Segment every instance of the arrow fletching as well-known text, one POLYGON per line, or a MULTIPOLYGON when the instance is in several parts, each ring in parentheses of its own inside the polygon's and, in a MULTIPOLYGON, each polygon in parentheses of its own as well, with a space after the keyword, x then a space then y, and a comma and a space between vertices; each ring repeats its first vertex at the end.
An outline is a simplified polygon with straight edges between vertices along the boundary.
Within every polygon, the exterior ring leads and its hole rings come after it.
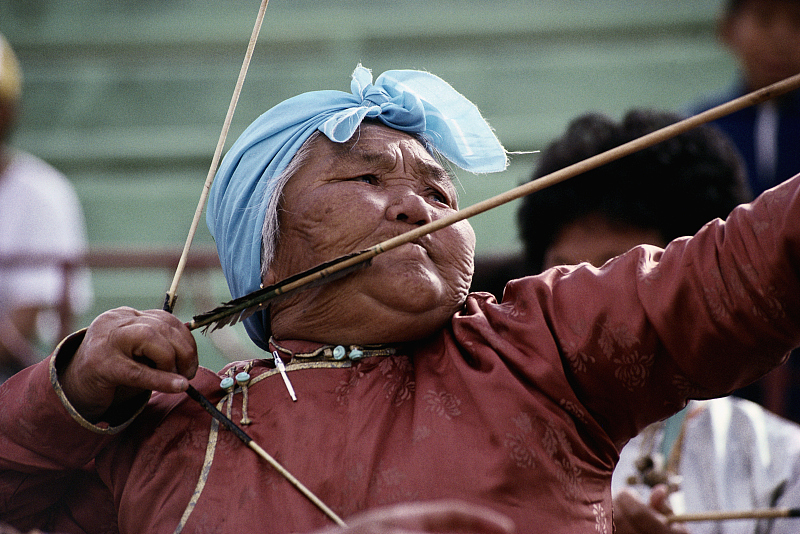
POLYGON ((207 312, 195 316, 185 325, 191 330, 202 328, 203 333, 212 332, 223 327, 235 325, 249 317, 258 311, 265 309, 269 302, 278 298, 283 297, 302 289, 306 289, 344 277, 369 265, 371 259, 375 254, 369 250, 353 253, 322 264, 287 278, 276 284, 265 287, 223 304, 207 312))

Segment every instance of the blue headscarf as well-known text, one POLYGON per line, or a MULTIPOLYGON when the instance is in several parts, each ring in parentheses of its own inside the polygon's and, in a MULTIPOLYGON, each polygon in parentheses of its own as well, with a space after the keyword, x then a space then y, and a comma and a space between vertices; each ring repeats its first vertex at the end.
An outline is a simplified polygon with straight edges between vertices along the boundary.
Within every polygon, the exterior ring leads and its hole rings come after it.
MULTIPOLYGON (((429 73, 410 70, 386 71, 373 82, 370 70, 358 65, 352 76, 351 93, 330 90, 305 93, 284 101, 263 114, 250 125, 233 145, 221 163, 210 192, 207 211, 207 224, 216 242, 219 258, 233 298, 237 298, 259 289, 261 282, 261 235, 269 200, 276 186, 276 180, 308 137, 318 129, 334 142, 347 142, 365 118, 375 118, 393 129, 421 135, 436 151, 461 168, 476 173, 499 172, 507 167, 506 152, 475 106, 443 80, 429 73)), ((268 330, 264 311, 245 319, 245 328, 255 344, 268 351, 268 330)))

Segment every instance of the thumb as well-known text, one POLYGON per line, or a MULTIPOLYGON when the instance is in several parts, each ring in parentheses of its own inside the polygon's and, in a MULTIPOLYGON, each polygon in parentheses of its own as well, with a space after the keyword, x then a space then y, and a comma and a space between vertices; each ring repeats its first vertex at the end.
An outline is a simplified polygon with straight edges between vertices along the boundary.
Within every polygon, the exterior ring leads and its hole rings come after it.
POLYGON ((663 514, 668 515, 672 514, 672 509, 669 503, 669 498, 670 492, 668 488, 665 484, 657 484, 652 490, 649 499, 649 506, 654 509, 663 514))

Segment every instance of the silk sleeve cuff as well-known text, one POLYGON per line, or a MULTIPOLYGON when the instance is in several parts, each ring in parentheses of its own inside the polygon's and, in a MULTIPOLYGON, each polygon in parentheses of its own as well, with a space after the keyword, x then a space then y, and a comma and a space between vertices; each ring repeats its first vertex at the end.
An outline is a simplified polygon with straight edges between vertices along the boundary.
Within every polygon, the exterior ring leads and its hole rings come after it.
POLYGON ((90 422, 77 411, 66 396, 59 380, 59 372, 66 368, 74 356, 86 333, 86 328, 72 334, 59 343, 54 352, 49 364, 50 381, 57 396, 66 410, 73 419, 84 428, 99 434, 116 434, 127 428, 145 407, 149 398, 149 394, 137 397, 135 401, 124 406, 115 408, 109 412, 97 423, 90 422))

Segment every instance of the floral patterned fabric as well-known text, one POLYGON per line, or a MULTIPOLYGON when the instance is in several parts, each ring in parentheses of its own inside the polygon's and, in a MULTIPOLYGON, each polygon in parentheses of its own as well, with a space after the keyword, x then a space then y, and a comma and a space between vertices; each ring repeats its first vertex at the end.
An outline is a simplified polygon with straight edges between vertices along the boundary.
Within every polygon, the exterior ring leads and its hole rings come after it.
MULTIPOLYGON (((789 350, 800 343, 800 242, 800 176, 771 191, 754 204, 735 210, 726 224, 716 220, 694 238, 675 241, 665 250, 641 246, 598 269, 586 265, 556 268, 538 276, 509 282, 502 304, 487 294, 472 294, 448 327, 428 340, 396 347, 396 354, 349 361, 313 361, 284 357, 298 400, 292 402, 280 376, 266 360, 235 363, 219 374, 202 369, 192 383, 237 422, 248 419, 247 432, 340 516, 391 503, 454 497, 492 507, 516 520, 518 531, 570 534, 612 533, 610 481, 620 448, 644 426, 682 409, 687 399, 723 395, 779 364, 789 350), (220 388, 220 379, 245 370, 252 376, 248 386, 229 393, 220 388)), ((120 428, 94 427, 71 412, 59 392, 52 359, 13 378, 0 391, 0 517, 22 528, 41 527, 71 532, 178 533, 305 532, 329 524, 329 520, 280 476, 185 396, 156 394, 134 421, 120 428), (81 491, 73 490, 75 476, 81 476, 81 491)), ((294 353, 312 350, 319 345, 297 340, 279 340, 280 346, 294 353)), ((79 336, 62 345, 54 358, 67 358, 79 336)))

